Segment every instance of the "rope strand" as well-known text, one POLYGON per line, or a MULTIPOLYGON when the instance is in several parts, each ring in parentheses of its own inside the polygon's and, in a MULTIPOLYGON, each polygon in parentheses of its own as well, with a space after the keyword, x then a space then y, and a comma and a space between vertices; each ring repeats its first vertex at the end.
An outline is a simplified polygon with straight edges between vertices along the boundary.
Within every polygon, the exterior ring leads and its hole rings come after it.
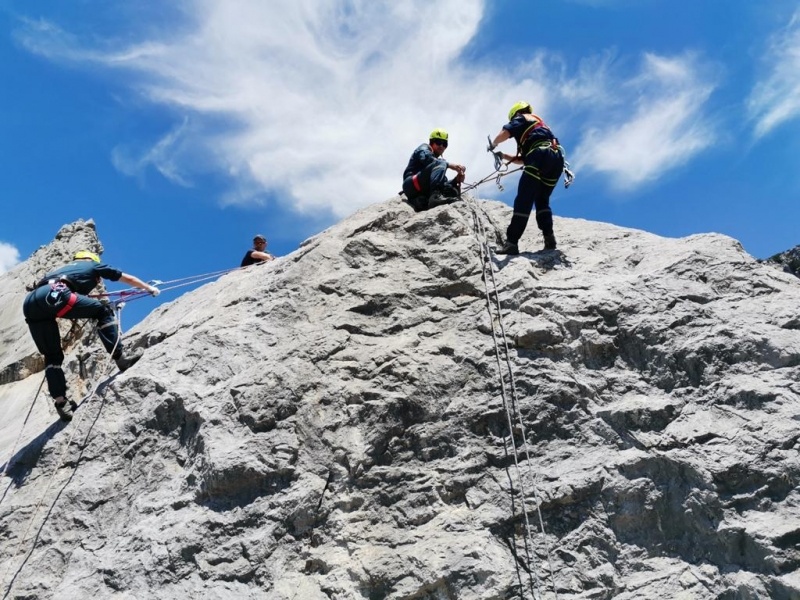
POLYGON ((479 186, 493 179, 495 179, 499 188, 502 192, 503 188, 500 183, 500 179, 516 172, 523 170, 524 167, 519 167, 508 171, 508 163, 501 169, 497 169, 487 176, 477 182, 467 185, 462 190, 462 194, 475 189, 479 186))
MULTIPOLYGON (((35 519, 52 485, 56 475, 64 464, 67 451, 71 445, 74 437, 78 430, 78 426, 85 411, 81 411, 77 418, 71 421, 72 430, 66 444, 62 446, 61 454, 56 462, 56 467, 49 477, 47 485, 31 515, 28 524, 15 549, 14 555, 17 555, 25 542, 35 519)), ((36 547, 36 539, 33 544, 20 563, 10 581, 3 598, 8 598, 15 582, 36 547)), ((98 379, 102 379, 111 362, 111 358, 121 339, 122 335, 120 316, 121 307, 116 312, 118 331, 117 339, 111 351, 108 355, 107 362, 98 379)), ((98 386, 94 385, 88 395, 82 399, 79 407, 87 405, 96 394, 98 386)), ((13 561, 9 557, 0 582, 4 582, 13 561)), ((59 492, 48 511, 48 515, 51 513, 60 494, 59 492)), ((39 528, 44 527, 45 519, 39 528)), ((74 468, 77 469, 78 463, 77 461, 74 468)))
MULTIPOLYGON (((228 273, 248 268, 255 265, 249 265, 245 267, 237 267, 223 270, 160 282, 158 285, 161 291, 167 291, 199 283, 203 281, 209 280, 228 273)), ((118 296, 127 300, 137 299, 141 297, 150 296, 150 293, 139 288, 128 288, 123 290, 108 292, 100 294, 90 294, 90 297, 99 298, 105 297, 110 298, 118 296)))
MULTIPOLYGON (((528 516, 526 487, 520 470, 518 451, 514 436, 514 420, 520 428, 525 457, 528 467, 528 474, 532 473, 531 460, 525 427, 518 406, 516 386, 506 333, 502 317, 502 312, 492 260, 492 256, 483 222, 478 213, 478 206, 474 198, 468 197, 467 202, 472 214, 475 225, 475 233, 479 243, 484 274, 485 293, 491 324, 503 403, 506 414, 514 459, 515 470, 520 490, 526 535, 523 539, 528 563, 531 567, 529 573, 532 597, 536 600, 536 591, 541 597, 541 586, 534 558, 531 554, 535 548, 531 524, 528 516), (511 404, 507 402, 506 384, 501 361, 501 345, 498 341, 498 336, 502 341, 502 348, 505 359, 505 369, 509 382, 511 404), (499 326, 499 337, 495 327, 495 318, 499 326), (491 279, 492 292, 488 291, 491 279)), ((554 598, 558 598, 553 565, 549 545, 546 540, 543 519, 541 513, 541 502, 533 476, 532 481, 532 490, 549 564, 554 598)), ((512 514, 514 513, 513 488, 512 482, 512 514)))

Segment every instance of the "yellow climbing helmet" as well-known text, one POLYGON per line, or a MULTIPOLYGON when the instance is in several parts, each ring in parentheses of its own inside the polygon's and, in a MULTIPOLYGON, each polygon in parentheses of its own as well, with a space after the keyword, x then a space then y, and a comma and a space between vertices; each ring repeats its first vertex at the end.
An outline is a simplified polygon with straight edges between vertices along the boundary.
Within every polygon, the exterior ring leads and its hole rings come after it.
POLYGON ((99 263, 101 259, 98 255, 92 252, 86 250, 81 250, 74 254, 74 260, 85 259, 89 259, 95 262, 99 263))
POLYGON ((433 140, 434 139, 439 140, 448 141, 448 133, 444 129, 438 128, 432 131, 429 136, 429 139, 433 140))
POLYGON ((517 101, 511 108, 508 114, 509 122, 513 119, 517 112, 526 109, 531 109, 531 105, 527 102, 523 101, 517 101))

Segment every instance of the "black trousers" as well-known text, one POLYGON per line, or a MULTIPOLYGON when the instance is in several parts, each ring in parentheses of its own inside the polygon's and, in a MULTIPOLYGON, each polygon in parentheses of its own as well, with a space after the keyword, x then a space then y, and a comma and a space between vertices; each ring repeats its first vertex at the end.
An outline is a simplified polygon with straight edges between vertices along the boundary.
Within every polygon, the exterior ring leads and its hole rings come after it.
POLYGON ((529 153, 525 158, 525 167, 519 181, 517 194, 514 201, 514 212, 507 230, 507 239, 510 243, 517 244, 525 231, 532 210, 535 206, 537 225, 544 234, 553 234, 553 220, 549 200, 555 186, 563 171, 564 159, 561 152, 548 148, 538 148, 529 153))
POLYGON ((447 163, 442 158, 429 165, 421 172, 405 178, 402 187, 403 191, 410 202, 416 206, 420 202, 414 202, 421 198, 425 199, 424 205, 419 208, 427 208, 427 198, 432 192, 445 189, 448 183, 446 175, 447 167, 447 163), (420 188, 418 191, 414 183, 414 177, 416 177, 420 188))
POLYGON ((64 358, 57 318, 76 319, 88 318, 97 320, 99 337, 107 352, 114 352, 115 359, 122 355, 122 346, 118 343, 119 331, 114 313, 111 306, 92 298, 74 293, 60 285, 52 287, 47 283, 28 294, 23 305, 23 312, 33 339, 38 349, 44 356, 46 364, 45 375, 50 395, 54 398, 65 396, 67 387, 62 365, 64 358))

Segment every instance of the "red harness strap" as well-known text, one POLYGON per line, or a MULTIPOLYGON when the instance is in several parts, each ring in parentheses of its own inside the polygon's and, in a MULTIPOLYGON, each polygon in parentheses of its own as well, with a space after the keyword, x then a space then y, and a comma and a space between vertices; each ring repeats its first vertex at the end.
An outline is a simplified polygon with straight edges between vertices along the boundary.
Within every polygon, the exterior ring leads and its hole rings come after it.
POLYGON ((60 318, 67 314, 74 306, 78 299, 78 295, 74 293, 71 293, 70 297, 66 305, 60 309, 56 315, 57 318, 60 318))
POLYGON ((418 180, 419 174, 415 174, 412 178, 412 182, 416 191, 421 192, 422 190, 421 186, 418 180))

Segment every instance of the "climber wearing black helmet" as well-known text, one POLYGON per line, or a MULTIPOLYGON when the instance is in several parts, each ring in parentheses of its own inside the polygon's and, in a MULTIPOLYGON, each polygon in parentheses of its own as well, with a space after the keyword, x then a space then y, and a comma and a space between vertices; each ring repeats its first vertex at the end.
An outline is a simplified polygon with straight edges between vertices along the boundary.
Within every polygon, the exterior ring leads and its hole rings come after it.
POLYGON ((266 238, 262 235, 258 234, 253 239, 253 248, 247 251, 241 262, 241 267, 244 267, 268 261, 275 260, 274 256, 266 252, 267 242, 266 238))
POLYGON ((449 163, 441 157, 448 145, 448 134, 445 130, 438 128, 432 131, 429 137, 429 143, 420 145, 413 153, 403 174, 403 190, 409 203, 418 211, 426 210, 444 204, 448 204, 458 199, 459 195, 458 185, 464 181, 465 167, 455 163, 449 163), (456 170, 456 175, 449 183, 446 177, 446 169, 456 170))
POLYGON ((159 289, 133 276, 101 263, 98 254, 84 250, 76 253, 73 262, 49 273, 36 282, 24 301, 23 308, 25 319, 37 348, 44 356, 46 365, 45 374, 49 392, 55 402, 55 407, 61 419, 67 421, 72 420, 72 413, 77 407, 76 402, 66 400, 66 382, 62 367, 64 358, 57 319, 96 319, 99 336, 106 350, 111 353, 120 371, 128 370, 141 356, 141 352, 125 356, 119 337, 119 331, 113 309, 108 304, 87 296, 103 278, 113 281, 121 281, 129 285, 145 290, 155 296, 159 294, 159 289))
POLYGON ((553 218, 549 203, 549 198, 564 169, 564 155, 558 141, 543 120, 532 112, 531 105, 523 100, 512 105, 508 115, 509 122, 504 126, 491 143, 488 150, 498 155, 504 160, 524 165, 523 173, 519 181, 517 194, 514 203, 514 212, 508 228, 504 245, 495 251, 499 254, 519 255, 518 243, 527 225, 531 210, 535 206, 537 223, 544 236, 544 250, 552 250, 556 248, 556 240, 553 230, 553 218), (517 154, 512 156, 496 150, 496 146, 512 137, 517 141, 517 154))

